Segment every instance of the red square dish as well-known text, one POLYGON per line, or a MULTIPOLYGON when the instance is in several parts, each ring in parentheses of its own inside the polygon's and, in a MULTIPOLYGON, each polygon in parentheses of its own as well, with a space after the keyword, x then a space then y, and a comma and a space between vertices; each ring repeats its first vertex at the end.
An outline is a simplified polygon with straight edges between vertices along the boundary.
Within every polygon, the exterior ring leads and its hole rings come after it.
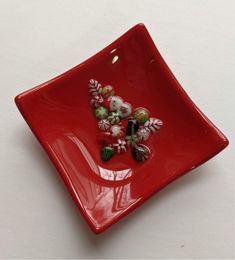
POLYGON ((86 221, 95 233, 100 233, 122 218, 155 193, 177 178, 183 175, 206 161, 224 149, 228 144, 228 140, 195 105, 182 88, 162 58, 148 32, 143 24, 138 24, 132 28, 111 44, 95 55, 79 65, 57 77, 17 96, 15 101, 22 115, 55 166, 86 221), (152 114, 164 121, 164 126, 156 135, 152 136, 148 144, 152 152, 151 157, 144 163, 135 162, 129 154, 115 156, 111 161, 103 162, 100 158, 100 149, 96 142, 96 137, 98 132, 97 123, 89 104, 88 81, 93 77, 100 82, 113 85, 118 94, 136 107, 144 106, 150 110, 152 114))

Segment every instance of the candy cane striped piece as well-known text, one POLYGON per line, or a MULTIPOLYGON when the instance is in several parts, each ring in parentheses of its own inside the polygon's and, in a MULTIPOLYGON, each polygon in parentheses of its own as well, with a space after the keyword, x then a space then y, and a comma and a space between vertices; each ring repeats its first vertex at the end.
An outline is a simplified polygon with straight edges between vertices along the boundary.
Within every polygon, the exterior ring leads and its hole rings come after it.
POLYGON ((99 90, 102 86, 99 82, 93 79, 90 79, 88 86, 90 95, 94 97, 98 95, 99 95, 99 90))
POLYGON ((96 95, 98 96, 94 96, 90 101, 90 105, 95 108, 98 108, 104 100, 102 96, 100 95, 96 95))
POLYGON ((156 130, 160 129, 163 124, 163 122, 159 119, 154 118, 150 118, 149 120, 145 122, 144 126, 150 130, 151 132, 155 132, 156 130))

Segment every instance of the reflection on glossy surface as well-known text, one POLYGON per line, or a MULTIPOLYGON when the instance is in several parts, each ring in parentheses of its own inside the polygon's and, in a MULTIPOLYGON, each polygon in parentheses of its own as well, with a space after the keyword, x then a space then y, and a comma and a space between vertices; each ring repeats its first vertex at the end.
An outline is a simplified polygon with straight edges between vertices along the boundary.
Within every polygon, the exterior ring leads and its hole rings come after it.
POLYGON ((51 159, 64 181, 75 202, 86 220, 95 233, 100 233, 117 221, 156 192, 175 179, 209 159, 227 146, 228 140, 200 111, 192 102, 175 79, 159 53, 156 49, 145 27, 141 24, 134 27, 120 38, 99 53, 83 63, 62 75, 38 87, 17 96, 16 101, 17 105, 25 119, 51 159), (147 142, 152 152, 151 157, 143 164, 134 161, 129 153, 113 158, 111 163, 101 162, 100 153, 95 140, 98 132, 97 122, 90 110, 87 83, 90 78, 96 78, 98 81, 113 85, 118 93, 135 107, 145 106, 154 115, 161 118, 165 124, 164 128, 147 142))
POLYGON ((114 181, 119 181, 124 180, 132 176, 132 171, 130 168, 126 169, 118 170, 112 170, 105 168, 104 168, 96 163, 86 147, 74 134, 70 133, 69 132, 66 136, 73 142, 73 144, 77 146, 77 147, 84 157, 91 170, 98 176, 105 180, 114 181))
POLYGON ((102 167, 99 166, 99 176, 102 178, 106 180, 117 181, 124 180, 132 176, 132 170, 130 169, 116 170, 118 171, 106 169, 102 167))
POLYGON ((112 60, 112 64, 113 64, 118 61, 119 57, 117 55, 115 56, 114 56, 112 60))
POLYGON ((95 199, 91 205, 85 208, 85 209, 89 216, 91 221, 99 228, 101 228, 100 223, 103 225, 107 225, 111 218, 119 216, 131 206, 138 202, 139 198, 132 198, 131 191, 131 183, 123 185, 116 187, 101 187, 94 184, 94 194, 93 194, 95 199), (97 214, 99 214, 99 220, 97 223, 97 214))
MULTIPOLYGON (((123 184, 119 182, 119 184, 114 186, 107 186, 106 183, 101 184, 84 173, 83 177, 78 171, 78 165, 81 161, 74 160, 74 157, 69 157, 68 154, 71 153, 71 142, 65 142, 60 139, 58 139, 50 144, 52 150, 56 151, 56 155, 60 158, 63 163, 62 167, 69 177, 70 183, 77 195, 76 199, 82 203, 83 207, 88 216, 90 221, 99 229, 106 225, 115 217, 120 215, 132 205, 134 205, 140 198, 133 196, 131 182, 123 184)), ((74 136, 71 133, 66 136, 75 144, 74 149, 80 149, 81 152, 92 171, 100 177, 106 180, 122 180, 131 176, 131 169, 120 171, 113 171, 97 166, 85 146, 74 136)))

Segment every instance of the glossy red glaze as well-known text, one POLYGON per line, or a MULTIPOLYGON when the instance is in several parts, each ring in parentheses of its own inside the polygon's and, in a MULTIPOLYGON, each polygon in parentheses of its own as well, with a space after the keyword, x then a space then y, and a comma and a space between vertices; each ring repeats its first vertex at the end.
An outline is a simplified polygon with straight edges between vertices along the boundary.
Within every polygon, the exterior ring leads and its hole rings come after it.
POLYGON ((103 102, 101 104, 102 106, 109 110, 110 106, 110 98, 105 98, 103 102))
POLYGON ((175 78, 158 51, 144 25, 138 24, 110 45, 86 61, 65 73, 39 86, 18 95, 15 100, 18 107, 26 121, 54 164, 85 219, 95 233, 100 233, 141 204, 149 197, 174 180, 206 161, 225 148, 228 144, 228 140, 206 117, 195 105, 190 99, 175 78), (89 104, 89 97, 87 85, 90 78, 95 78, 104 85, 109 84, 113 85, 117 94, 121 96, 135 107, 145 107, 150 111, 152 116, 160 118, 165 124, 157 134, 152 135, 147 144, 152 152, 151 157, 146 163, 139 163, 133 160, 130 153, 114 156, 109 162, 102 162, 100 158, 100 147, 97 143, 96 138, 99 131, 97 121, 89 104))
POLYGON ((115 141, 115 139, 110 132, 102 132, 104 131, 100 132, 97 136, 97 143, 101 145, 109 145, 114 143, 115 141))

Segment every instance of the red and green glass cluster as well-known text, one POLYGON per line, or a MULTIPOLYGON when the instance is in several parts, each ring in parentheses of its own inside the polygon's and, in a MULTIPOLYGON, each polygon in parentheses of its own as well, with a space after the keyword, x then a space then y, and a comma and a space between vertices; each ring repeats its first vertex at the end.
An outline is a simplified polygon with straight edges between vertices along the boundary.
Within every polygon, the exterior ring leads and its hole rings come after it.
POLYGON ((101 148, 101 158, 103 161, 107 161, 117 154, 121 154, 130 151, 134 159, 140 162, 143 162, 149 158, 150 150, 147 146, 142 143, 146 142, 149 139, 150 135, 160 129, 163 124, 161 120, 156 118, 150 117, 150 113, 146 108, 140 107, 133 110, 132 105, 126 102, 119 96, 115 95, 114 88, 110 85, 102 86, 98 81, 91 79, 88 84, 88 87, 91 98, 90 103, 94 110, 94 114, 98 121, 98 127, 100 131, 97 137, 97 141, 101 148))

